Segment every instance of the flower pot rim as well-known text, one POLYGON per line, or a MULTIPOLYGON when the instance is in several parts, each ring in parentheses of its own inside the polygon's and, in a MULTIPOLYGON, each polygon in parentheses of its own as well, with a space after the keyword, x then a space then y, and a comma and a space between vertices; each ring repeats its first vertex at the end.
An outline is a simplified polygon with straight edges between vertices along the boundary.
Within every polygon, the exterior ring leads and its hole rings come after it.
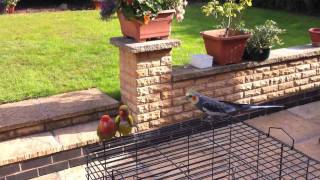
POLYGON ((320 28, 310 28, 308 31, 311 33, 313 33, 320 34, 320 28))
MULTIPOLYGON (((234 35, 226 37, 221 36, 221 32, 223 32, 226 30, 224 29, 215 29, 213 30, 208 30, 200 32, 200 34, 204 37, 220 40, 228 40, 243 39, 248 38, 252 35, 249 33, 242 33, 240 32, 242 34, 234 35)), ((238 32, 240 31, 236 31, 238 32)))
MULTIPOLYGON (((158 15, 163 14, 172 14, 176 13, 176 10, 172 9, 168 10, 165 10, 158 12, 158 15)), ((133 21, 143 25, 143 23, 135 19, 128 19, 124 16, 121 10, 118 10, 117 13, 119 17, 119 14, 122 14, 122 16, 126 19, 130 21, 133 21)))

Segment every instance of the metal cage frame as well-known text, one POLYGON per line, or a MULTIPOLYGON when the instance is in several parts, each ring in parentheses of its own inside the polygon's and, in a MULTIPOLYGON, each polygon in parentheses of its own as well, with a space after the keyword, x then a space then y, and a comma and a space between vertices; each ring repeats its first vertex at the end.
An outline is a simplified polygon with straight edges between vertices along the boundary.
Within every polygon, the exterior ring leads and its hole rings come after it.
POLYGON ((87 180, 100 179, 213 179, 309 179, 307 180, 320 179, 320 162, 307 156, 294 148, 294 140, 289 134, 284 131, 292 140, 292 144, 285 144, 270 135, 270 131, 278 127, 270 127, 267 134, 253 127, 246 123, 232 120, 233 118, 217 120, 201 120, 197 119, 176 124, 161 128, 153 131, 135 134, 125 137, 115 138, 111 140, 96 144, 90 145, 85 148, 87 156, 86 176, 87 180))

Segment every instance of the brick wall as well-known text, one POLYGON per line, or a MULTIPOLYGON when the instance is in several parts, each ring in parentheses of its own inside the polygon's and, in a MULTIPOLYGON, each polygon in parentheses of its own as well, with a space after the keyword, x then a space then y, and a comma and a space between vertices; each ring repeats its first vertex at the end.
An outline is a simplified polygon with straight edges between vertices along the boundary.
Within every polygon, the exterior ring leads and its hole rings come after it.
POLYGON ((320 57, 311 57, 313 58, 301 59, 292 61, 273 64, 269 64, 257 67, 234 71, 198 78, 173 82, 173 90, 181 93, 174 96, 172 109, 181 109, 184 115, 180 113, 172 114, 175 120, 182 120, 186 118, 195 118, 202 114, 199 110, 197 110, 188 102, 181 100, 186 92, 191 89, 195 90, 208 96, 223 100, 240 103, 249 103, 253 104, 269 102, 284 97, 289 96, 319 87, 320 87, 320 57))
POLYGON ((250 103, 255 104, 269 102, 277 99, 294 95, 320 87, 320 48, 313 48, 309 46, 305 46, 283 49, 272 51, 271 56, 267 61, 259 62, 246 62, 238 64, 223 66, 219 66, 207 69, 197 69, 189 67, 172 68, 171 49, 179 45, 178 40, 168 40, 154 41, 142 43, 134 43, 125 38, 112 38, 111 43, 120 48, 120 61, 121 95, 122 101, 130 107, 134 118, 140 131, 173 123, 199 117, 203 114, 184 99, 185 93, 190 89, 195 90, 208 96, 223 100, 241 103, 250 103))

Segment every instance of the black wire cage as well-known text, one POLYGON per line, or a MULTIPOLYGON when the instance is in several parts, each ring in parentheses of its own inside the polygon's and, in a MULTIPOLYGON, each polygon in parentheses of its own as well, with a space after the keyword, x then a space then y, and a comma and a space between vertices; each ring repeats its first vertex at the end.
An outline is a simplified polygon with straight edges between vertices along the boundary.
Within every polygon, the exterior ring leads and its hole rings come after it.
POLYGON ((88 180, 99 179, 116 179, 216 179, 300 179, 320 179, 320 162, 311 158, 294 148, 294 139, 292 139, 292 144, 285 144, 269 135, 273 128, 271 127, 268 134, 258 130, 244 122, 232 122, 230 117, 228 120, 213 121, 205 120, 193 120, 169 126, 153 131, 136 134, 130 136, 118 138, 98 144, 91 145, 86 147, 87 158, 86 177, 88 180))

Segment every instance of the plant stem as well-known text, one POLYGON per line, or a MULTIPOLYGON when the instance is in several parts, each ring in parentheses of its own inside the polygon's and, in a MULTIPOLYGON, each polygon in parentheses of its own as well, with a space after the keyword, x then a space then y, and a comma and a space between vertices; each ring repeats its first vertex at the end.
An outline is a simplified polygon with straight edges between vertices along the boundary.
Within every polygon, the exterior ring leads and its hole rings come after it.
POLYGON ((225 36, 228 37, 229 35, 229 31, 231 23, 231 17, 228 17, 228 25, 226 29, 225 36))

